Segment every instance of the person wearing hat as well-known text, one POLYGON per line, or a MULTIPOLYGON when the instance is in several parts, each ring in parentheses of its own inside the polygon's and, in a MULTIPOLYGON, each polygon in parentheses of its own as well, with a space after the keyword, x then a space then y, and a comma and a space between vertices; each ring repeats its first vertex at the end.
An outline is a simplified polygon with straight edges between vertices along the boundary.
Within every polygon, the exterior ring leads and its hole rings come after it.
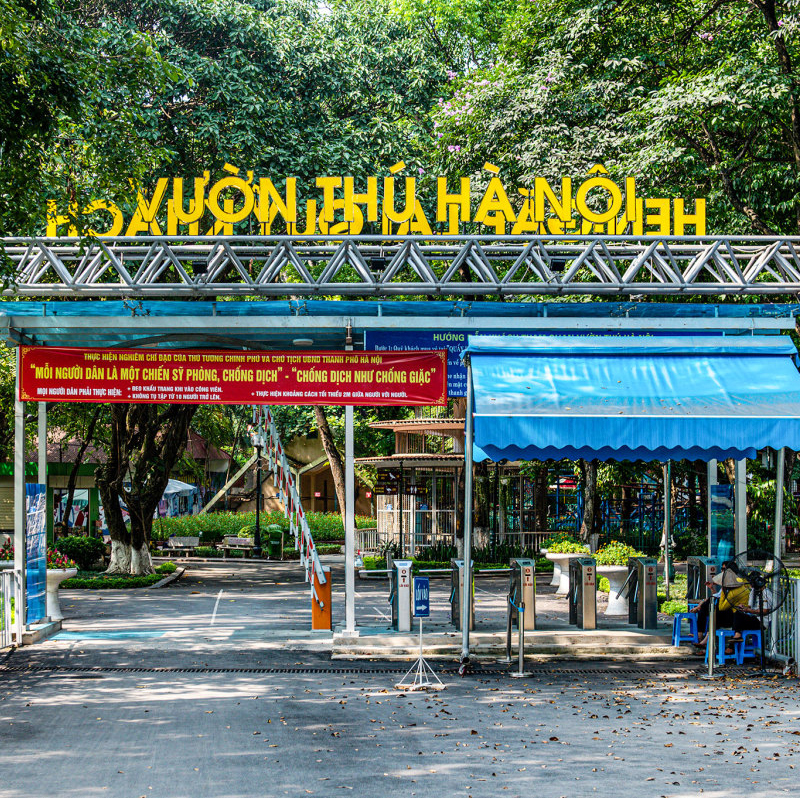
MULTIPOLYGON (((726 573, 730 574, 728 582, 732 576, 736 580, 735 565, 732 561, 725 561, 721 567, 721 571, 705 584, 708 589, 713 591, 712 597, 718 599, 718 603, 715 624, 716 628, 731 628, 734 620, 734 607, 724 601, 723 588, 723 583, 726 573)), ((708 597, 689 611, 698 615, 698 630, 705 630, 703 636, 697 643, 698 649, 704 649, 707 644, 707 632, 711 601, 708 597)))

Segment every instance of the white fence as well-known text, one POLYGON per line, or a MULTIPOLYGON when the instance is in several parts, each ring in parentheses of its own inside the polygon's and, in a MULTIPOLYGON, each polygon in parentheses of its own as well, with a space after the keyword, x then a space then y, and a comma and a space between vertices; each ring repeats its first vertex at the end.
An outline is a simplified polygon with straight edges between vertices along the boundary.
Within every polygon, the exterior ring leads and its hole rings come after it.
POLYGON ((791 661, 798 662, 798 649, 800 642, 800 599, 800 579, 792 578, 790 582, 790 588, 788 596, 777 612, 771 616, 771 630, 770 657, 783 662, 791 661))
POLYGON ((0 649, 11 646, 12 644, 12 604, 15 593, 15 571, 8 569, 0 570, 0 649))

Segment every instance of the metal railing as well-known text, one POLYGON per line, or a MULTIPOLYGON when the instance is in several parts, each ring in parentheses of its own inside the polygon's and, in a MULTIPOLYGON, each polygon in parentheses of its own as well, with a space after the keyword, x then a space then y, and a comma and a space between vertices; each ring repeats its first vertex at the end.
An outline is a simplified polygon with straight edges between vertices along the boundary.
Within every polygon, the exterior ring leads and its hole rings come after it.
POLYGON ((15 599, 15 589, 16 575, 14 571, 10 569, 4 569, 0 571, 0 649, 8 647, 12 645, 12 634, 13 630, 12 617, 12 609, 15 599))
POLYGON ((379 533, 377 527, 373 528, 355 528, 355 549, 363 553, 366 552, 375 552, 380 549, 383 539, 379 533))
POLYGON ((787 663, 793 661, 796 667, 800 645, 800 590, 800 579, 791 577, 789 593, 786 599, 776 612, 770 616, 770 643, 769 654, 773 659, 787 663))
POLYGON ((610 295, 614 296, 767 295, 796 294, 800 289, 800 238, 773 236, 631 236, 570 234, 563 236, 434 235, 274 236, 163 236, 107 237, 82 240, 74 238, 3 238, 3 251, 15 267, 4 294, 18 296, 124 297, 171 296, 441 296, 610 295))
POLYGON ((316 592, 312 572, 315 572, 319 583, 324 584, 327 580, 319 558, 300 498, 298 487, 292 474, 271 412, 267 407, 266 411, 267 459, 273 471, 274 479, 279 491, 279 498, 289 523, 290 532, 294 538, 296 548, 300 553, 300 561, 305 573, 306 580, 310 583, 312 596, 321 607, 323 602, 316 592))

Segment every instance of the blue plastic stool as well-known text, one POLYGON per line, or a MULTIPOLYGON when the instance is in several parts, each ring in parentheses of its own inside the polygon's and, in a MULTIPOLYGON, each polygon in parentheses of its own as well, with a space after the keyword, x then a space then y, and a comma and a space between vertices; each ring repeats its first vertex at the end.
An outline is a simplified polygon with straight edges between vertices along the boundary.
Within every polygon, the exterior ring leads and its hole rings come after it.
POLYGON ((737 664, 743 664, 744 658, 760 656, 762 630, 746 630, 742 632, 742 641, 736 644, 735 649, 737 660, 737 664))
MULTIPOLYGON (((716 644, 717 648, 716 661, 718 665, 724 665, 727 661, 734 660, 739 664, 737 651, 738 643, 734 647, 734 653, 730 654, 725 654, 726 640, 734 635, 733 630, 724 629, 716 630, 716 635, 717 639, 716 644)), ((706 648, 705 662, 708 663, 708 648, 706 648)))
POLYGON ((693 613, 678 613, 674 615, 673 627, 672 646, 679 647, 682 642, 691 642, 696 644, 698 640, 697 618, 697 614, 693 613), (689 634, 685 635, 682 631, 682 622, 685 618, 689 624, 689 634))

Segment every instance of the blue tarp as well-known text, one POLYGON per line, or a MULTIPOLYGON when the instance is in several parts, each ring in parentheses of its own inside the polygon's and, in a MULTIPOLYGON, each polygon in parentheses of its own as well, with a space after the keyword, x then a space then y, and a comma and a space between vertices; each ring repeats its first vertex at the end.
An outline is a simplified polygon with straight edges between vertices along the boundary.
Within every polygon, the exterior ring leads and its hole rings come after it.
POLYGON ((471 361, 474 387, 474 443, 492 460, 533 460, 560 459, 641 460, 751 458, 764 447, 800 449, 800 376, 790 357, 798 352, 788 336, 587 338, 530 336, 524 337, 471 336, 467 351, 471 361))

